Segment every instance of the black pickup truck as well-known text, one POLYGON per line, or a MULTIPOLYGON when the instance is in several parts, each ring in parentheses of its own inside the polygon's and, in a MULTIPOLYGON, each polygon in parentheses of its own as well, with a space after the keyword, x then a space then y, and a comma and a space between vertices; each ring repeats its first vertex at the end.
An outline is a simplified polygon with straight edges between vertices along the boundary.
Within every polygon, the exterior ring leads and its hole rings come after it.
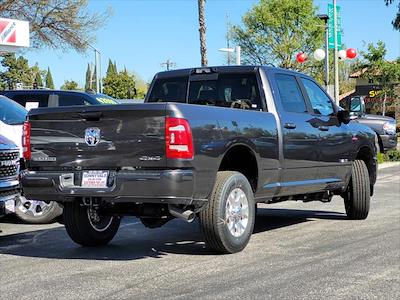
POLYGON ((144 104, 97 106, 84 106, 35 109, 30 111, 24 129, 24 152, 28 169, 21 176, 24 191, 30 197, 46 201, 54 200, 64 205, 64 221, 67 232, 74 241, 85 246, 103 245, 109 242, 117 232, 122 215, 138 216, 144 225, 151 228, 158 227, 175 217, 191 222, 198 215, 207 246, 223 254, 241 251, 247 244, 253 230, 257 202, 271 203, 288 200, 319 201, 329 202, 334 195, 341 195, 344 199, 346 213, 350 219, 364 219, 368 216, 370 199, 377 176, 376 152, 377 140, 375 133, 367 127, 357 124, 349 124, 350 118, 348 111, 338 108, 313 79, 303 74, 281 69, 261 66, 234 66, 187 69, 156 73, 144 104))

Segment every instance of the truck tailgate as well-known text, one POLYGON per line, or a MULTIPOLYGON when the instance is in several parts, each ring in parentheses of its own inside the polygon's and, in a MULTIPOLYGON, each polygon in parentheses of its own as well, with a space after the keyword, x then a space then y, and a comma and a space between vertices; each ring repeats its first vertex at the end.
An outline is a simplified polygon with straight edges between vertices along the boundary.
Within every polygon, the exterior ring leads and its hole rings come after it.
POLYGON ((99 106, 82 106, 38 109, 32 110, 28 116, 31 126, 31 159, 28 163, 28 167, 39 169, 44 168, 49 169, 53 168, 72 169, 110 169, 133 168, 161 168, 166 167, 165 150, 165 115, 166 103, 158 104, 138 104, 99 106))

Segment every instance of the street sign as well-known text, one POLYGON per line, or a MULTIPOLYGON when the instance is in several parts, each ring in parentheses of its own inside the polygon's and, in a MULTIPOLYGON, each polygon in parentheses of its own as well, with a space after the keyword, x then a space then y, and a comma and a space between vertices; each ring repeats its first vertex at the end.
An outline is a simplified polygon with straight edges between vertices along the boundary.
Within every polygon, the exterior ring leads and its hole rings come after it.
MULTIPOLYGON (((328 4, 328 18, 329 16, 328 23, 328 41, 329 49, 334 49, 334 8, 333 4, 328 4)), ((341 8, 340 6, 336 6, 337 18, 337 40, 338 50, 341 50, 342 43, 341 14, 341 8)))
POLYGON ((13 52, 17 51, 21 47, 29 47, 29 22, 25 21, 21 21, 12 19, 0 18, 0 52, 2 51, 9 52, 13 52))

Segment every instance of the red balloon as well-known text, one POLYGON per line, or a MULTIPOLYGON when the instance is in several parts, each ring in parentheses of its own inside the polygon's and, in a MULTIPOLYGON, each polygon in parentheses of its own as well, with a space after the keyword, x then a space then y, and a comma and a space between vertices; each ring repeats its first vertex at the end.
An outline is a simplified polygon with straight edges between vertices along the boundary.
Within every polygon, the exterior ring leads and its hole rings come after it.
POLYGON ((307 59, 307 55, 304 53, 301 52, 297 54, 296 57, 297 62, 302 63, 306 61, 307 59))
POLYGON ((351 48, 350 48, 346 50, 346 54, 347 58, 352 59, 356 57, 357 55, 357 53, 355 49, 351 48))

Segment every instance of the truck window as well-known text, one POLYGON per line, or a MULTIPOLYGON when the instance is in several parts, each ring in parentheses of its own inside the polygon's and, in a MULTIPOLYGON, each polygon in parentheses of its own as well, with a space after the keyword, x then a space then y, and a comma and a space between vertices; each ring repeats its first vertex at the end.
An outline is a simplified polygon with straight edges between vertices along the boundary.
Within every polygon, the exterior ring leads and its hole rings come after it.
POLYGON ((79 94, 72 94, 65 93, 67 94, 62 94, 54 95, 58 97, 58 106, 64 106, 83 105, 88 105, 88 104, 87 100, 86 102, 83 96, 79 94))
POLYGON ((246 74, 219 74, 218 79, 216 80, 192 81, 190 82, 189 95, 189 103, 194 104, 200 104, 247 109, 261 110, 262 108, 261 102, 258 90, 258 86, 255 74, 251 73, 246 74))
POLYGON ((153 85, 151 93, 149 97, 148 102, 186 102, 186 94, 188 83, 188 77, 186 76, 184 77, 180 77, 161 79, 157 79, 154 85, 153 85))
POLYGON ((279 93, 283 109, 288 112, 294 112, 303 113, 307 112, 305 101, 295 77, 293 75, 281 74, 276 74, 275 79, 278 86, 279 93))
POLYGON ((313 111, 317 114, 328 116, 334 115, 335 111, 334 110, 333 105, 330 99, 316 83, 310 80, 305 78, 301 78, 301 80, 304 86, 310 100, 313 111))
POLYGON ((10 98, 26 108, 28 110, 35 108, 42 107, 48 107, 48 94, 17 94, 13 95, 10 95, 9 98, 10 98))

